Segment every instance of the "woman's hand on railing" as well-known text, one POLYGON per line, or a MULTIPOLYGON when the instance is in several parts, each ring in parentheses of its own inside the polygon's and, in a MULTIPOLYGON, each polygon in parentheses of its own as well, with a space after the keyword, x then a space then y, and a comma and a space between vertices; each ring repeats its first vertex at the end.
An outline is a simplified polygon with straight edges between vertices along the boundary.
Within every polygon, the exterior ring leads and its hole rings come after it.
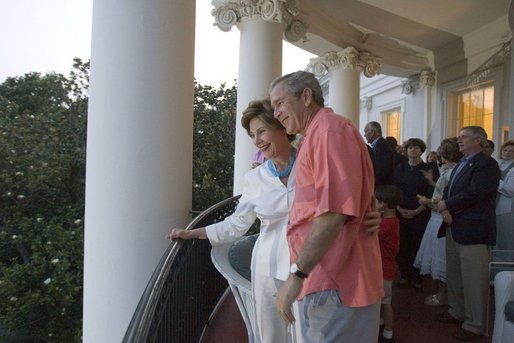
POLYGON ((200 228, 191 230, 187 230, 176 228, 171 229, 171 230, 166 236, 167 239, 171 240, 182 239, 186 240, 191 239, 205 239, 207 238, 206 229, 204 227, 200 228))

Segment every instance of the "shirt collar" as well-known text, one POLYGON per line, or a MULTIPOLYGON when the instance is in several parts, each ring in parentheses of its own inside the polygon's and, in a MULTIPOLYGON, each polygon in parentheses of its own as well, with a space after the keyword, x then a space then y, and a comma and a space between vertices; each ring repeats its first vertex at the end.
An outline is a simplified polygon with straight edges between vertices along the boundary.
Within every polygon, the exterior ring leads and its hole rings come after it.
POLYGON ((459 163, 466 163, 476 156, 477 154, 481 152, 480 150, 479 152, 473 153, 473 154, 462 157, 459 161, 459 163))

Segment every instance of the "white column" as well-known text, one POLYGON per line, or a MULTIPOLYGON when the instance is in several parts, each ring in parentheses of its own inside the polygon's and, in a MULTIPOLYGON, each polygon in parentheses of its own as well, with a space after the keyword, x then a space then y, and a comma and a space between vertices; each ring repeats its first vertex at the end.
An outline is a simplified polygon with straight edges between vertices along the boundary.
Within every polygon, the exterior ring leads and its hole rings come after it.
POLYGON ((354 47, 348 47, 338 52, 330 52, 320 57, 311 60, 311 65, 318 76, 328 71, 329 81, 329 95, 328 104, 335 112, 344 116, 352 121, 356 127, 359 127, 360 101, 360 72, 364 69, 364 74, 369 77, 373 76, 378 72, 379 64, 379 59, 375 57, 371 57, 369 53, 357 51, 354 47))
POLYGON ((169 227, 187 225, 191 203, 192 165, 192 150, 195 1, 180 1, 94 0, 88 130, 85 225, 83 337, 86 343, 117 342, 121 341, 147 282, 168 243, 164 238, 169 227))
POLYGON ((246 131, 241 125, 242 112, 251 100, 265 98, 268 94, 268 89, 272 80, 281 75, 282 65, 282 39, 284 32, 289 40, 296 40, 302 38, 307 28, 300 19, 290 13, 297 13, 289 7, 294 5, 284 3, 280 0, 273 0, 251 3, 239 0, 219 0, 213 1, 216 24, 222 31, 228 31, 236 24, 240 31, 240 45, 238 91, 235 146, 234 179, 233 194, 241 194, 243 187, 243 176, 251 167, 252 158, 257 150, 250 140, 246 131))
POLYGON ((349 68, 343 68, 342 66, 338 66, 329 69, 329 106, 332 107, 335 112, 344 116, 352 121, 356 127, 359 127, 360 99, 360 72, 357 70, 349 68))
POLYGON ((266 22, 261 19, 251 19, 242 21, 239 26, 240 34, 239 76, 238 83, 236 128, 234 173, 234 194, 241 194, 243 187, 243 176, 251 167, 252 158, 256 150, 246 131, 241 125, 242 112, 251 100, 267 97, 270 83, 276 77, 281 76, 282 64, 282 25, 276 23, 266 22))
POLYGON ((422 118, 424 118, 425 135, 426 139, 425 142, 427 146, 427 153, 431 150, 436 150, 439 145, 440 141, 435 138, 434 134, 438 132, 434 132, 435 126, 435 120, 434 111, 436 107, 436 90, 434 86, 435 84, 435 72, 430 70, 423 70, 419 75, 419 86, 423 92, 423 97, 424 101, 422 118))

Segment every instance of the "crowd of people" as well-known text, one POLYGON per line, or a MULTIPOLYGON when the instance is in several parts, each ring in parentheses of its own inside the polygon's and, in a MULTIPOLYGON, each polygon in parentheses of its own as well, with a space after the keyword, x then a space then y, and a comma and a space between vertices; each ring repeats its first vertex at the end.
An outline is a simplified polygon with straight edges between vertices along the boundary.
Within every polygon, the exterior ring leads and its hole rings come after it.
POLYGON ((433 281, 431 289, 435 292, 424 299, 425 304, 431 306, 448 306, 448 311, 438 318, 439 322, 460 325, 453 335, 455 339, 465 341, 473 340, 488 334, 489 286, 490 282, 489 261, 505 261, 514 262, 514 229, 512 225, 514 209, 514 181, 512 169, 514 165, 514 141, 507 141, 501 147, 499 161, 492 158, 494 143, 488 139, 485 130, 478 126, 462 127, 458 137, 444 139, 435 153, 426 154, 426 163, 422 161, 421 155, 426 149, 424 142, 417 138, 409 139, 399 146, 393 137, 385 137, 392 151, 396 150, 395 156, 399 161, 395 162, 393 183, 403 191, 404 200, 397 208, 400 230, 400 248, 397 258, 399 269, 396 287, 412 287, 417 291, 422 291, 422 279, 424 275, 430 276, 433 281))
POLYGON ((240 121, 258 151, 251 169, 246 173, 243 192, 235 212, 222 222, 195 230, 171 229, 167 239, 209 239, 213 245, 236 241, 245 234, 258 217, 260 221, 260 232, 252 252, 251 277, 257 324, 257 342, 394 342, 392 287, 412 287, 417 291, 423 291, 422 277, 427 274, 433 279, 435 292, 424 300, 428 306, 448 306, 450 310, 437 320, 446 323, 457 323, 462 326, 452 336, 457 339, 470 340, 487 334, 490 248, 496 245, 498 249, 513 250, 512 215, 514 208, 514 141, 506 142, 501 148, 499 161, 483 153, 488 138, 483 128, 476 126, 463 127, 458 137, 443 140, 436 152, 427 154, 427 163, 422 158, 427 146, 420 138, 411 138, 399 146, 393 137, 383 137, 379 122, 370 122, 364 128, 364 138, 351 122, 325 105, 319 81, 309 72, 299 71, 276 78, 271 84, 268 98, 250 102, 240 121), (503 241, 496 243, 496 229, 503 241))

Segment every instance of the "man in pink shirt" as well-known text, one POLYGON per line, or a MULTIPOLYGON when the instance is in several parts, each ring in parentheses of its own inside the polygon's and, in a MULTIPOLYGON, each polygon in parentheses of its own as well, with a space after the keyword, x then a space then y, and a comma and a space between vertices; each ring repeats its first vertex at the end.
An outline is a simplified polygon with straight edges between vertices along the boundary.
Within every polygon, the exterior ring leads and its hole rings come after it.
POLYGON ((382 270, 378 234, 368 232, 363 224, 364 214, 372 209, 374 186, 373 167, 365 144, 358 131, 349 120, 324 107, 324 100, 319 83, 312 73, 300 71, 277 78, 271 83, 270 98, 275 111, 275 116, 283 125, 289 134, 300 134, 305 136, 297 157, 296 195, 290 214, 287 236, 291 254, 291 274, 277 295, 277 309, 287 323, 299 320, 301 331, 294 334, 299 342, 376 342, 378 334, 380 303, 383 293, 382 270), (294 313, 291 306, 295 300, 294 313))

